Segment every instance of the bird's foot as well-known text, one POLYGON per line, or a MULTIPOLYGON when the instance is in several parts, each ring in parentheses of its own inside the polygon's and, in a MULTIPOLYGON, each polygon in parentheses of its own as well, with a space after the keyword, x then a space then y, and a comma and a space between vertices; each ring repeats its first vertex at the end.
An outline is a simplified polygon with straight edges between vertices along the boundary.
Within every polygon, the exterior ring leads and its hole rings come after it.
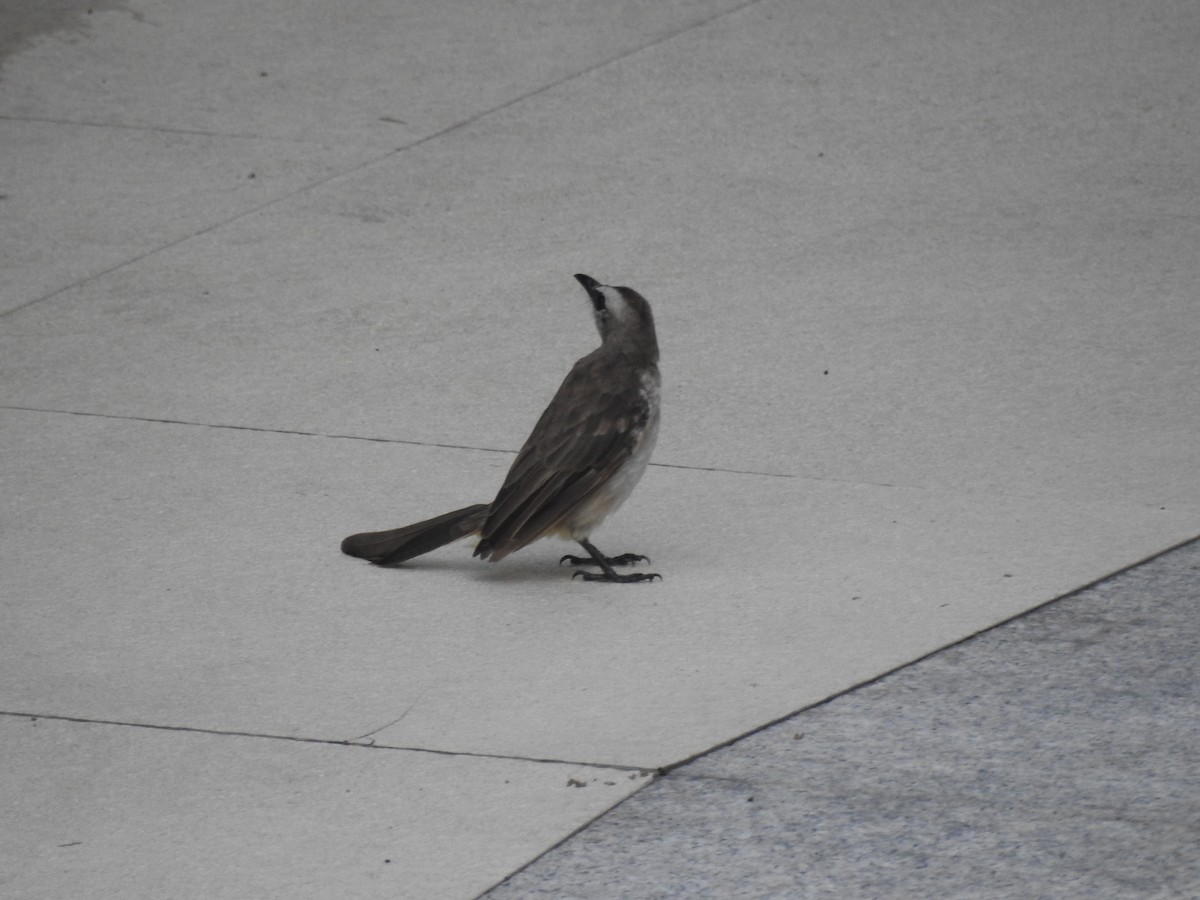
POLYGON ((581 546, 591 555, 587 558, 564 556, 560 559, 560 565, 564 562, 568 562, 572 565, 596 565, 601 569, 601 573, 594 573, 579 571, 573 573, 572 578, 581 577, 586 581, 604 581, 612 583, 623 583, 651 581, 656 578, 661 579, 658 573, 635 573, 620 575, 614 571, 613 565, 630 565, 640 562, 649 562, 648 557, 639 554, 627 553, 613 558, 605 557, 588 539, 577 539, 581 546))
MULTIPOLYGON (((646 556, 632 553, 626 553, 615 557, 605 557, 605 562, 611 566, 619 566, 634 565, 640 562, 650 563, 650 559, 646 556)), ((570 555, 565 555, 560 558, 559 565, 567 563, 573 566, 586 565, 597 565, 596 560, 591 557, 581 557, 570 555)))
POLYGON ((594 573, 581 571, 577 571, 572 574, 572 579, 579 577, 586 581, 598 581, 623 583, 650 581, 663 578, 657 573, 642 573, 618 574, 611 572, 594 573))

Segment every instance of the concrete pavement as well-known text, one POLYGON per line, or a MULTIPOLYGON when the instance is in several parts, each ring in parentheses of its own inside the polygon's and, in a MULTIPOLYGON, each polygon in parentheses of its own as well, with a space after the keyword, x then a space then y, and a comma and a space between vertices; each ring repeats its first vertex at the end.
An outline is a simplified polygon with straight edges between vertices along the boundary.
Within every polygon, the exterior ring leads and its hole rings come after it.
MULTIPOLYGON (((1197 275, 1196 12, 1167 2, 949 8, 936 4, 676 2, 614 9, 548 0, 511 7, 469 3, 139 1, 8 5, 0 9, 0 471, 7 523, 0 531, 0 707, 6 760, 0 884, 10 896, 478 896, 676 765, 1200 535, 1197 275), (489 567, 451 546, 403 570, 375 570, 337 553, 339 538, 486 500, 563 373, 595 340, 574 271, 639 288, 654 305, 662 345, 666 412, 655 463, 632 500, 595 538, 608 552, 646 552, 665 580, 631 589, 570 582, 549 543, 489 567)), ((830 890, 872 884, 850 859, 830 890)), ((1146 889, 1187 890, 1181 872, 1146 889)), ((747 895, 764 895, 750 855, 747 895)))
POLYGON ((1196 897, 1200 891, 1200 857, 1194 852, 1200 827, 1200 686, 1196 605, 1200 597, 1200 543, 1192 543, 947 649, 674 770, 486 896, 491 900, 510 898, 943 897, 965 898, 1196 897))

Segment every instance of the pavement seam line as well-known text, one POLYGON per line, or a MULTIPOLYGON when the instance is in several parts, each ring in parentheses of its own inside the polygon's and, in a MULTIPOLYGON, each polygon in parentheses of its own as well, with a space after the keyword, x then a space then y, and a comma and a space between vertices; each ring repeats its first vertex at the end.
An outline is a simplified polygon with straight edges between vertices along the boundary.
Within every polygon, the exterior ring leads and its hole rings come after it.
MULTIPOLYGON (((510 449, 393 438, 320 432, 225 423, 210 423, 154 417, 55 409, 7 404, 0 404, 0 410, 8 410, 136 422, 286 435, 426 447, 442 449, 453 449, 514 455, 518 451, 510 449)), ((652 462, 651 466, 697 471, 704 471, 778 478, 799 478, 808 477, 789 473, 767 472, 714 467, 652 462)))
POLYGON ((373 750, 389 750, 452 757, 461 757, 571 766, 584 768, 622 771, 643 774, 658 774, 658 768, 623 764, 614 764, 550 758, 529 757, 512 754, 488 753, 469 751, 458 751, 362 742, 358 738, 345 740, 272 734, 268 733, 115 720, 58 714, 37 713, 21 711, 0 710, 0 717, 19 719, 44 720, 82 724, 89 724, 228 737, 236 737, 373 750))

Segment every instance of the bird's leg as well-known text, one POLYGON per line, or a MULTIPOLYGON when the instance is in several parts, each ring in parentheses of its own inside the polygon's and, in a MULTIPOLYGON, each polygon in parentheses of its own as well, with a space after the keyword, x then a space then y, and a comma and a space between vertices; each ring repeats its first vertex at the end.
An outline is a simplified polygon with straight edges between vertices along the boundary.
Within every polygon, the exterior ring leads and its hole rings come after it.
MULTIPOLYGON (((631 553, 627 553, 614 557, 604 557, 605 562, 610 566, 619 566, 634 565, 641 562, 651 562, 647 556, 631 553)), ((560 558, 559 565, 567 563, 573 566, 597 564, 594 557, 582 557, 571 555, 565 555, 560 558)))
POLYGON ((560 558, 560 565, 564 562, 568 562, 572 565, 583 565, 594 564, 599 566, 603 573, 575 572, 572 577, 579 577, 589 581, 630 582, 649 581, 662 576, 657 573, 635 573, 620 575, 613 570, 613 565, 631 565, 641 561, 649 562, 649 558, 637 554, 627 553, 617 557, 607 558, 593 545, 585 539, 580 539, 579 543, 590 555, 591 559, 567 555, 560 558))

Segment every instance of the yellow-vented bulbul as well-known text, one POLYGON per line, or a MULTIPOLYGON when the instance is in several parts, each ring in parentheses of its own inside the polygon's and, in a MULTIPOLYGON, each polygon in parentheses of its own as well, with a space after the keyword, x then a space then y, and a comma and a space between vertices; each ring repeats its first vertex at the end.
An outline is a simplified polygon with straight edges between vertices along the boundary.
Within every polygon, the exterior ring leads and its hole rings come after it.
POLYGON ((611 558, 603 556, 589 540, 592 531, 627 498, 645 471, 658 435, 660 397, 659 353, 650 305, 631 288, 603 285, 585 274, 575 276, 588 294, 602 345, 575 363, 517 455, 497 495, 490 504, 476 504, 398 529, 349 535, 341 544, 342 552, 385 566, 395 566, 465 536, 480 536, 474 555, 494 562, 549 534, 579 542, 589 557, 563 556, 559 563, 599 566, 600 573, 576 571, 583 579, 633 583, 662 577, 655 573, 618 574, 613 567, 648 560, 632 552, 611 558))

